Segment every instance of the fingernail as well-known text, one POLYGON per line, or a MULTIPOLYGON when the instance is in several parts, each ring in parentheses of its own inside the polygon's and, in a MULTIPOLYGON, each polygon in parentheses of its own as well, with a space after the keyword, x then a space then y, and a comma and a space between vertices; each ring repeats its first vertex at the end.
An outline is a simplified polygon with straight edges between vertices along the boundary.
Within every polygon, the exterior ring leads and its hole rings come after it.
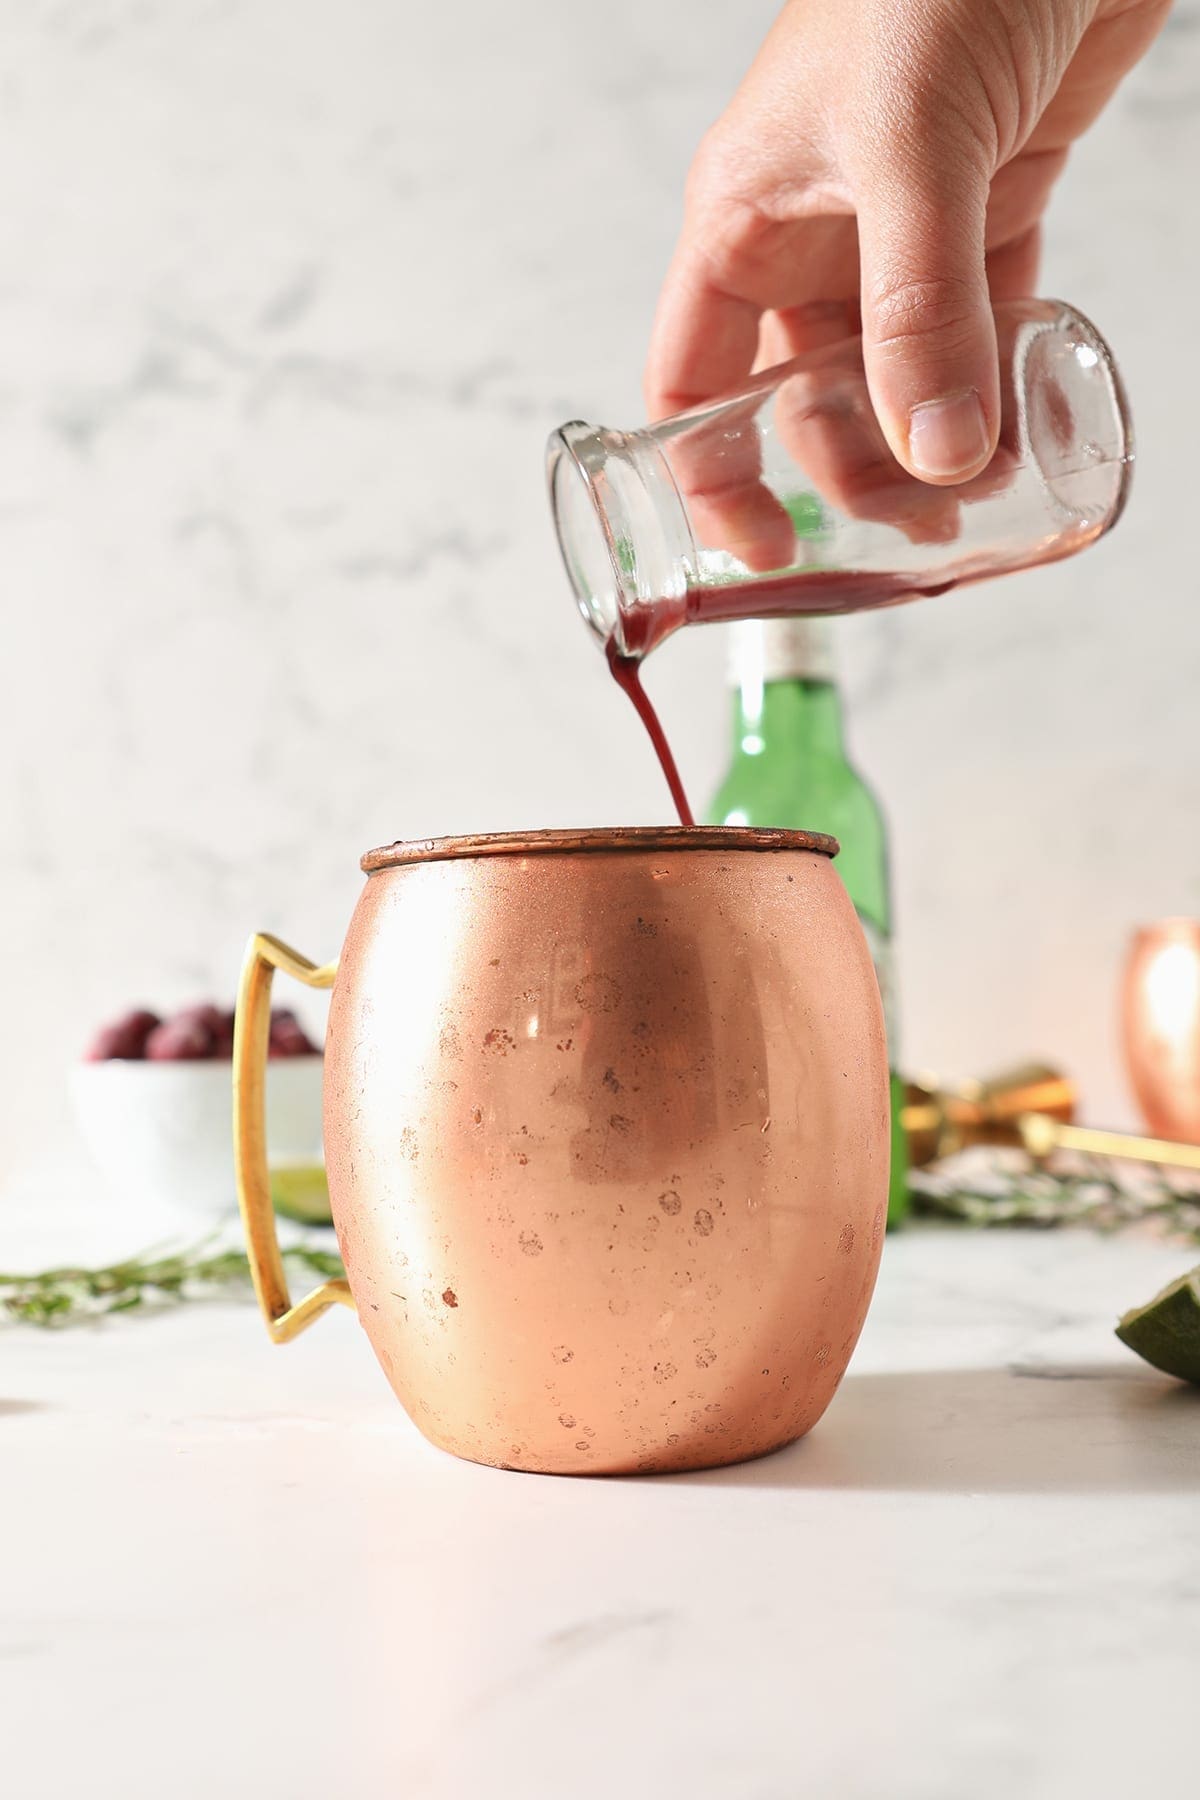
POLYGON ((909 423, 909 451, 913 467, 920 476, 943 481, 964 477, 976 469, 987 452, 989 440, 986 420, 978 393, 970 389, 919 405, 911 411, 909 423))

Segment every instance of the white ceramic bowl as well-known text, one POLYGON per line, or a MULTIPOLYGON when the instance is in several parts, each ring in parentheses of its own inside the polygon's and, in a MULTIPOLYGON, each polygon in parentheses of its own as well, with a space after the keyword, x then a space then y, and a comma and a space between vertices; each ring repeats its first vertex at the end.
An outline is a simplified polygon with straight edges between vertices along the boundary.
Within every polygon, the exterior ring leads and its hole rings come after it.
MULTIPOLYGON (((71 1092, 77 1123, 88 1150, 114 1201, 217 1219, 237 1208, 232 1149, 232 1082, 230 1061, 151 1062, 114 1060, 79 1065, 72 1073, 71 1092)), ((322 1161, 321 1109, 323 1057, 307 1056, 270 1060, 267 1070, 267 1118, 268 1158, 271 1166, 322 1161)))

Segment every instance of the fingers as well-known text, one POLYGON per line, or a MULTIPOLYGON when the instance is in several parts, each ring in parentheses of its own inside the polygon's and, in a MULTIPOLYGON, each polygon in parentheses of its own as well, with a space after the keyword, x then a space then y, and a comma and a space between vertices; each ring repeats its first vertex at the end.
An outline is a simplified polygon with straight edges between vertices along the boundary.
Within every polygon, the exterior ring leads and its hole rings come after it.
POLYGON ((795 531, 789 513, 763 479, 762 446, 757 419, 764 396, 755 394, 723 407, 711 421, 707 416, 675 433, 663 445, 677 488, 686 508, 697 547, 724 551, 752 571, 763 572, 791 565, 795 551, 795 531))
POLYGON ((656 313, 644 378, 644 392, 649 419, 663 418, 737 387, 752 370, 757 347, 761 307, 718 284, 713 266, 692 235, 686 233, 669 269, 656 313))
POLYGON ((891 449, 903 466, 923 481, 945 486, 970 479, 986 465, 995 447, 999 425, 999 391, 996 344, 985 266, 985 229, 990 172, 982 146, 939 139, 934 125, 892 159, 871 160, 858 192, 864 358, 871 397, 891 449))
POLYGON ((1074 51, 1069 79, 1052 98, 1029 141, 1036 149, 1046 144, 1061 146, 1078 138, 1094 122, 1126 74, 1147 51, 1171 12, 1171 0, 1104 0, 1077 46, 1074 36, 1066 48, 1074 51))
MULTIPOLYGON (((657 419, 738 388, 753 369, 795 354, 806 342, 771 358, 760 355, 759 326, 767 309, 790 309, 795 315, 857 312, 858 243, 848 198, 840 214, 827 215, 805 206, 798 217, 769 199, 781 172, 760 167, 781 154, 782 127, 754 106, 749 126, 713 128, 702 144, 689 175, 685 223, 660 296, 644 376, 644 392, 650 418, 657 419)), ((786 155, 787 180, 799 193, 808 181, 802 153, 790 147, 786 155)))
POLYGON ((786 306, 781 305, 763 316, 760 328, 757 367, 764 370, 830 345, 842 344, 861 335, 861 322, 857 294, 851 299, 831 299, 786 306))
POLYGON ((958 526, 957 496, 916 479, 897 462, 884 438, 867 393, 859 339, 850 338, 806 358, 805 364, 781 384, 774 405, 774 428, 793 465, 797 486, 810 491, 851 520, 871 520, 890 525, 915 544, 952 541, 958 526))
MULTIPOLYGON (((722 280, 719 271, 753 254, 751 242, 762 235, 762 224, 753 211, 728 197, 717 207, 702 193, 709 180, 703 156, 693 174, 687 223, 666 280, 655 319, 644 383, 649 418, 669 417, 744 386, 756 361, 762 308, 753 298, 722 280)), ((675 482, 687 509, 697 548, 720 549, 759 572, 789 564, 794 550, 794 531, 789 515, 764 481, 757 420, 760 398, 754 395, 722 410, 718 423, 701 421, 673 432, 666 450, 675 482)))
POLYGON ((989 251, 987 259, 987 275, 992 308, 1005 301, 1019 299, 1037 293, 1041 248, 1041 227, 1036 225, 1017 238, 989 251))

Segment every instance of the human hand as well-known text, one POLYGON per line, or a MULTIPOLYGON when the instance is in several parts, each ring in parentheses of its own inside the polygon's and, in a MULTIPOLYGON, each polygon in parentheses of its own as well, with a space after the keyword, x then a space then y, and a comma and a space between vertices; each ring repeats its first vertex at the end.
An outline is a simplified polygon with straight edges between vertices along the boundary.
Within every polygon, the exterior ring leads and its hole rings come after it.
POLYGON ((736 387, 751 371, 862 331, 867 388, 889 452, 909 475, 945 487, 981 474, 993 456, 1001 427, 998 361, 991 302, 1026 295, 1035 289, 1041 216, 1070 145, 1090 124, 1162 26, 1170 0, 789 0, 731 106, 705 138, 689 179, 684 227, 659 303, 644 385, 651 417, 664 417, 736 387))

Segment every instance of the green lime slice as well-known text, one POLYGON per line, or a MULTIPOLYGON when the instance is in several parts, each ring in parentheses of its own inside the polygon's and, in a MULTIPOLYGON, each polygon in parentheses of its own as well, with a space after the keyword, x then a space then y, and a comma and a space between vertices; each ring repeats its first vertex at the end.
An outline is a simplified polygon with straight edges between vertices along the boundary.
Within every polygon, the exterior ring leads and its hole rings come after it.
POLYGON ((1116 1328, 1118 1338, 1153 1366, 1184 1381, 1200 1384, 1200 1271, 1199 1267, 1169 1285, 1148 1304, 1125 1313, 1116 1328))
POLYGON ((310 1224, 332 1224, 326 1173, 322 1164, 276 1166, 269 1171, 272 1202, 278 1214, 293 1221, 310 1224))

